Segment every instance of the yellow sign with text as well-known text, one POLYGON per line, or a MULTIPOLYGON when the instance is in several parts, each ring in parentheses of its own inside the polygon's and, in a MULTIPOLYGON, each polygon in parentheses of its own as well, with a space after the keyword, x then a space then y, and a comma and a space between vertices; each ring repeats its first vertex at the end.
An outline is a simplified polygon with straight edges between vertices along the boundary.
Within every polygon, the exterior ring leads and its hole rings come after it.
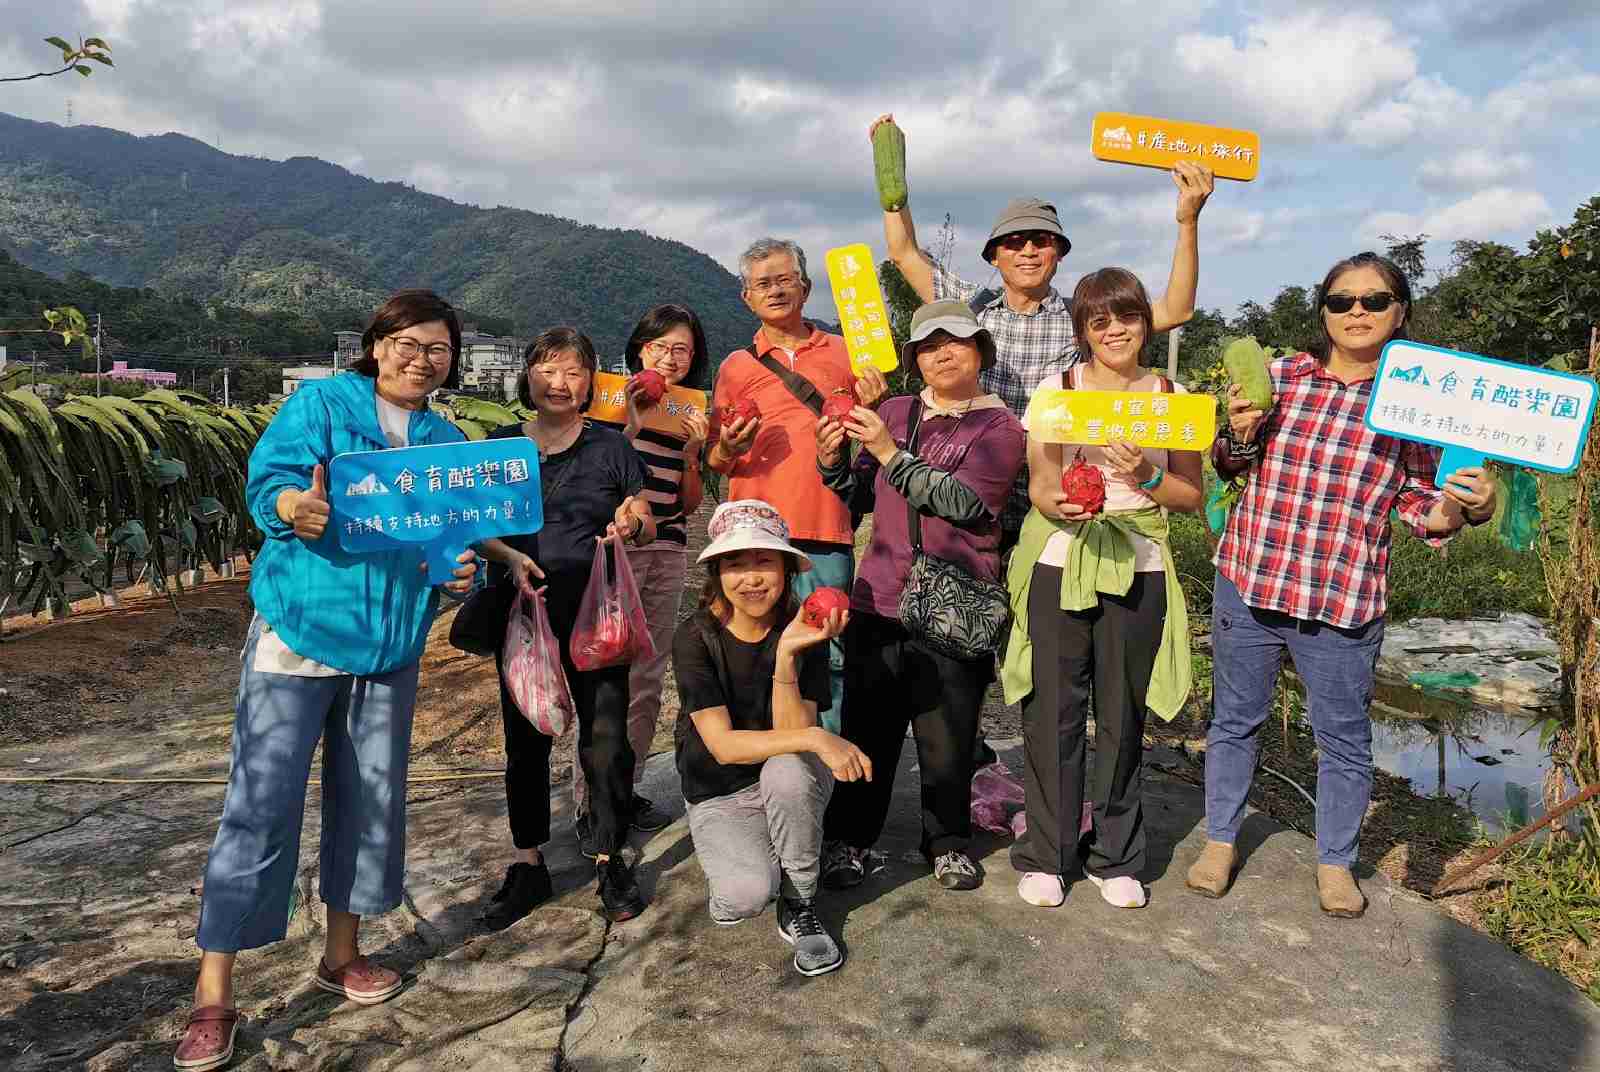
MULTIPOLYGON (((684 437, 683 416, 687 412, 707 413, 708 398, 705 392, 670 384, 658 404, 641 411, 643 427, 678 437, 684 437)), ((627 422, 625 386, 629 377, 606 372, 597 372, 594 377, 594 392, 592 401, 585 413, 590 418, 621 425, 627 422)))
POLYGON ((1256 177, 1260 163, 1260 138, 1255 132, 1114 112, 1101 112, 1094 116, 1091 134, 1093 155, 1102 160, 1171 170, 1177 161, 1186 159, 1209 168, 1220 178, 1249 181, 1256 177))
POLYGON ((871 365, 886 373, 898 367, 898 358, 871 250, 865 243, 829 249, 825 257, 826 268, 852 367, 858 373, 863 366, 871 365))
POLYGON ((1098 446, 1114 441, 1129 441, 1140 447, 1198 451, 1208 449, 1216 437, 1216 402, 1210 395, 1157 392, 1121 392, 1044 388, 1034 391, 1024 419, 1030 436, 1043 442, 1098 446))

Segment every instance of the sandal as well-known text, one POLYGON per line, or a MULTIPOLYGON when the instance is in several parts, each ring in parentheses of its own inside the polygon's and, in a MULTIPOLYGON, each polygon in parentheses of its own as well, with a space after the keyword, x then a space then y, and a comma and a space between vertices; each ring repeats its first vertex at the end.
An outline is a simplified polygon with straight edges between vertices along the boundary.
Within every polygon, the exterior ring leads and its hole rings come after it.
POLYGON ((225 1066, 232 1059, 240 1015, 236 1009, 218 1005, 196 1007, 187 1023, 185 1033, 174 1054, 173 1067, 180 1072, 203 1072, 225 1066))

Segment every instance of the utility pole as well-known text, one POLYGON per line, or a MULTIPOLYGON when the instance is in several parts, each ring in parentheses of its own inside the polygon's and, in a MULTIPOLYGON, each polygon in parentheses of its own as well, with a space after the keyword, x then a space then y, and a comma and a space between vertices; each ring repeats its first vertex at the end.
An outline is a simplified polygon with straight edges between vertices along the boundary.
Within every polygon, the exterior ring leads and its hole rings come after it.
POLYGON ((1169 330, 1169 339, 1167 372, 1169 380, 1176 382, 1181 333, 1183 329, 1179 326, 1169 330))
POLYGON ((224 386, 224 393, 223 402, 224 408, 229 408, 229 369, 225 366, 223 370, 224 386))
POLYGON ((102 389, 101 359, 102 349, 102 319, 101 314, 97 312, 96 317, 95 349, 96 361, 96 397, 100 396, 102 389))

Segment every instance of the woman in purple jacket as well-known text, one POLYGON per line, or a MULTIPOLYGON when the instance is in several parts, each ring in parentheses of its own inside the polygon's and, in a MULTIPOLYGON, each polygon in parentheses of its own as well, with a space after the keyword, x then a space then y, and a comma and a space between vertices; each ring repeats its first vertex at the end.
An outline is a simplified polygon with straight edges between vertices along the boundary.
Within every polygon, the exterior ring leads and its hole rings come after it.
POLYGON ((942 887, 954 890, 975 889, 982 879, 967 851, 970 835, 970 786, 981 703, 994 672, 993 656, 964 661, 935 652, 913 638, 898 619, 898 603, 913 561, 909 508, 917 510, 923 550, 985 580, 999 580, 1000 513, 1025 458, 1026 432, 1001 399, 979 388, 978 373, 995 362, 995 343, 964 302, 948 300, 925 304, 914 316, 901 362, 917 368, 926 386, 919 395, 888 399, 877 413, 859 405, 842 422, 824 418, 817 429, 818 462, 825 484, 850 503, 854 514, 874 512, 873 537, 858 568, 845 637, 846 682, 841 735, 866 752, 879 776, 871 781, 839 783, 825 815, 823 882, 834 888, 853 886, 864 878, 863 854, 878 840, 888 811, 896 766, 908 723, 914 727, 921 773, 922 849, 942 887), (852 466, 844 447, 847 437, 863 447, 852 466), (917 426, 914 455, 906 450, 914 420, 917 426))

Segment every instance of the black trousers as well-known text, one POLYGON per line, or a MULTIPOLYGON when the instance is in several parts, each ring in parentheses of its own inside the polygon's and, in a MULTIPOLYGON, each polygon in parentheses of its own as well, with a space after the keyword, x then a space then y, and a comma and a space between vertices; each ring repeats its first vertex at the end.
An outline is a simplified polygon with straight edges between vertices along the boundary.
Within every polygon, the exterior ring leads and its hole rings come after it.
POLYGON ((872 781, 836 782, 824 819, 824 837, 866 849, 880 838, 889 808, 897 766, 908 724, 913 728, 920 768, 923 852, 936 856, 954 850, 965 850, 970 839, 970 787, 973 771, 973 746, 985 691, 994 673, 992 660, 960 661, 932 652, 918 644, 897 621, 867 612, 853 612, 845 634, 846 684, 841 734, 864 751, 872 762, 872 781))
POLYGON ((1036 565, 1029 594, 1028 622, 1032 651, 1033 691, 1023 703, 1027 831, 1010 850, 1015 869, 1070 876, 1080 869, 1080 823, 1085 790, 1086 727, 1091 685, 1097 726, 1092 824, 1084 864, 1088 872, 1103 878, 1137 875, 1145 865, 1141 770, 1147 692, 1165 617, 1165 575, 1139 572, 1125 597, 1101 594, 1098 606, 1079 613, 1060 610, 1061 568, 1036 565))
MULTIPOLYGON (((590 810, 598 844, 609 854, 620 850, 630 824, 635 756, 626 733, 628 702, 628 664, 582 673, 573 665, 569 648, 577 609, 588 574, 575 585, 552 578, 546 593, 546 605, 577 711, 577 757, 590 790, 590 810)), ((553 739, 537 731, 516 706, 504 683, 502 657, 496 654, 506 754, 505 783, 509 822, 514 845, 519 849, 536 848, 550 839, 550 756, 553 739)))

